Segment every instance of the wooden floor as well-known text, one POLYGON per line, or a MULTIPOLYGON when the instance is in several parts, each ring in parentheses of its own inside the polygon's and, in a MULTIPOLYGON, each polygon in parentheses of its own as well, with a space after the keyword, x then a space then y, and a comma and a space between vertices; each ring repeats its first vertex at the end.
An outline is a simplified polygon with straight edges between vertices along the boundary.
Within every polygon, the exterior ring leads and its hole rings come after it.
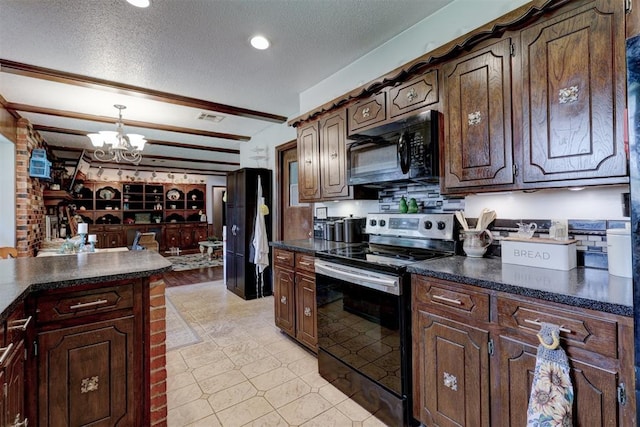
POLYGON ((164 281, 167 287, 178 286, 199 283, 223 279, 223 266, 218 266, 216 267, 202 268, 176 272, 174 271, 168 272, 163 274, 164 281))

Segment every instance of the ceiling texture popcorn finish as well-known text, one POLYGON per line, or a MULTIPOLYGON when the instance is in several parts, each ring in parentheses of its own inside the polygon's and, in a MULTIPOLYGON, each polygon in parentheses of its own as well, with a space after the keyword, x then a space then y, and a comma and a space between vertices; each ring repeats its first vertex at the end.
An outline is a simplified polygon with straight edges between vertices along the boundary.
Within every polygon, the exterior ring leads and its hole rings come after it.
POLYGON ((80 0, 49 0, 45 2, 22 0, 0 0, 0 102, 9 110, 29 120, 52 148, 56 157, 74 162, 83 149, 92 149, 87 135, 104 129, 118 120, 112 105, 121 104, 128 106, 123 122, 128 132, 143 134, 148 141, 139 169, 183 171, 215 175, 238 169, 241 145, 273 125, 286 126, 287 119, 299 113, 299 93, 326 78, 448 4, 452 0, 395 0, 391 1, 339 0, 192 0, 186 1, 154 0, 148 8, 137 8, 122 0, 88 2, 80 0), (273 43, 268 50, 255 50, 247 41, 259 32, 273 43), (202 114, 224 117, 223 121, 198 120, 202 114))

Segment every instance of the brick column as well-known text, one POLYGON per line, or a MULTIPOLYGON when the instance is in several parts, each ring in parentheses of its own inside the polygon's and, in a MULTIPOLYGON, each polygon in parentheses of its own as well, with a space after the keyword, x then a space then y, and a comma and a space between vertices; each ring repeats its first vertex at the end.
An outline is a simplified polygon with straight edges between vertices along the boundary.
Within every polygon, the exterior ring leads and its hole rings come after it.
POLYGON ((32 151, 36 148, 46 149, 46 143, 38 133, 34 131, 28 120, 20 118, 17 122, 16 163, 16 247, 19 257, 32 257, 44 238, 45 230, 45 219, 46 209, 44 205, 43 192, 45 188, 45 181, 29 177, 29 162, 32 151))
POLYGON ((150 338, 149 351, 150 387, 150 426, 167 427, 167 399, 166 395, 167 387, 166 381, 167 377, 166 366, 166 319, 165 296, 165 284, 161 275, 150 277, 149 288, 150 302, 149 323, 150 338))

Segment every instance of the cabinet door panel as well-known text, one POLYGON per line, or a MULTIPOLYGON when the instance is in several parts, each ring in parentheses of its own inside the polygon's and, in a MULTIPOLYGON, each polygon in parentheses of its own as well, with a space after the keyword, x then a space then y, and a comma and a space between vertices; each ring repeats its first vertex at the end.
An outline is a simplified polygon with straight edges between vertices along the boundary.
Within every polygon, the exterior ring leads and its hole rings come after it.
POLYGON ((513 183, 513 154, 511 128, 511 70, 510 39, 506 39, 490 46, 462 57, 444 66, 444 82, 446 94, 448 128, 446 133, 445 154, 445 188, 452 188, 513 183))
POLYGON ((488 331, 472 327, 429 314, 419 310, 414 316, 414 341, 417 345, 416 359, 414 376, 418 375, 413 389, 418 388, 414 394, 419 397, 417 418, 427 425, 450 426, 489 426, 489 416, 488 331))
POLYGON ((312 201, 320 199, 320 169, 319 146, 319 134, 317 122, 313 122, 298 130, 298 165, 299 169, 298 188, 300 201, 312 201))
MULTIPOLYGON (((617 395, 618 373, 605 369, 571 358, 569 362, 571 369, 571 378, 574 391, 574 425, 581 426, 619 426, 617 395)), ((502 405, 502 426, 526 425, 528 402, 535 369, 537 348, 515 339, 500 337, 499 351, 500 357, 500 378, 502 405)))
POLYGON ((25 417, 25 370, 26 366, 24 340, 18 340, 15 344, 12 354, 7 360, 6 365, 6 384, 7 388, 6 401, 6 425, 13 426, 16 422, 23 422, 25 417))
POLYGON ((564 15, 528 28, 521 33, 521 46, 523 70, 523 182, 529 182, 621 176, 626 175, 626 157, 623 144, 624 96, 625 77, 624 30, 622 3, 611 2, 610 10, 602 10, 594 3, 571 16, 564 15))
POLYGON ((345 197, 349 197, 349 188, 347 184, 346 135, 346 123, 344 110, 323 120, 320 124, 321 135, 320 146, 322 171, 321 176, 321 193, 323 198, 330 199, 345 197))
POLYGON ((133 355, 134 341, 134 317, 129 317, 78 327, 65 328, 39 334, 39 380, 39 426, 77 426, 82 425, 103 426, 130 426, 135 424, 136 397, 134 393, 135 372, 133 355))
POLYGON ((298 274, 296 274, 296 284, 297 330, 297 339, 317 351, 316 294, 315 277, 298 274))
POLYGON ((275 316, 275 322, 278 327, 291 336, 295 336, 295 316, 294 275, 293 271, 276 267, 274 270, 274 277, 275 281, 274 292, 275 316))
POLYGON ((438 69, 432 69, 417 78, 393 88, 389 92, 389 105, 390 117, 394 118, 438 102, 439 101, 438 84, 438 69))

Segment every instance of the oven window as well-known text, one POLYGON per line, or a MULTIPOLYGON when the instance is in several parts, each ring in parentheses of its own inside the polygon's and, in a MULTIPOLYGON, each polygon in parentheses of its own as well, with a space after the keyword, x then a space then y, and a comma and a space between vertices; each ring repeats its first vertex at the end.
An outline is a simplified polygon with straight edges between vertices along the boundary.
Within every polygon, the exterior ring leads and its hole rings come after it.
POLYGON ((350 172, 352 176, 364 176, 388 172, 395 172, 398 168, 398 162, 397 145, 393 144, 373 143, 365 146, 354 148, 350 151, 350 172))
POLYGON ((317 305, 318 344, 320 348, 399 395, 402 394, 401 376, 402 354, 400 330, 403 326, 401 320, 402 310, 400 297, 317 274, 316 279, 317 305))

